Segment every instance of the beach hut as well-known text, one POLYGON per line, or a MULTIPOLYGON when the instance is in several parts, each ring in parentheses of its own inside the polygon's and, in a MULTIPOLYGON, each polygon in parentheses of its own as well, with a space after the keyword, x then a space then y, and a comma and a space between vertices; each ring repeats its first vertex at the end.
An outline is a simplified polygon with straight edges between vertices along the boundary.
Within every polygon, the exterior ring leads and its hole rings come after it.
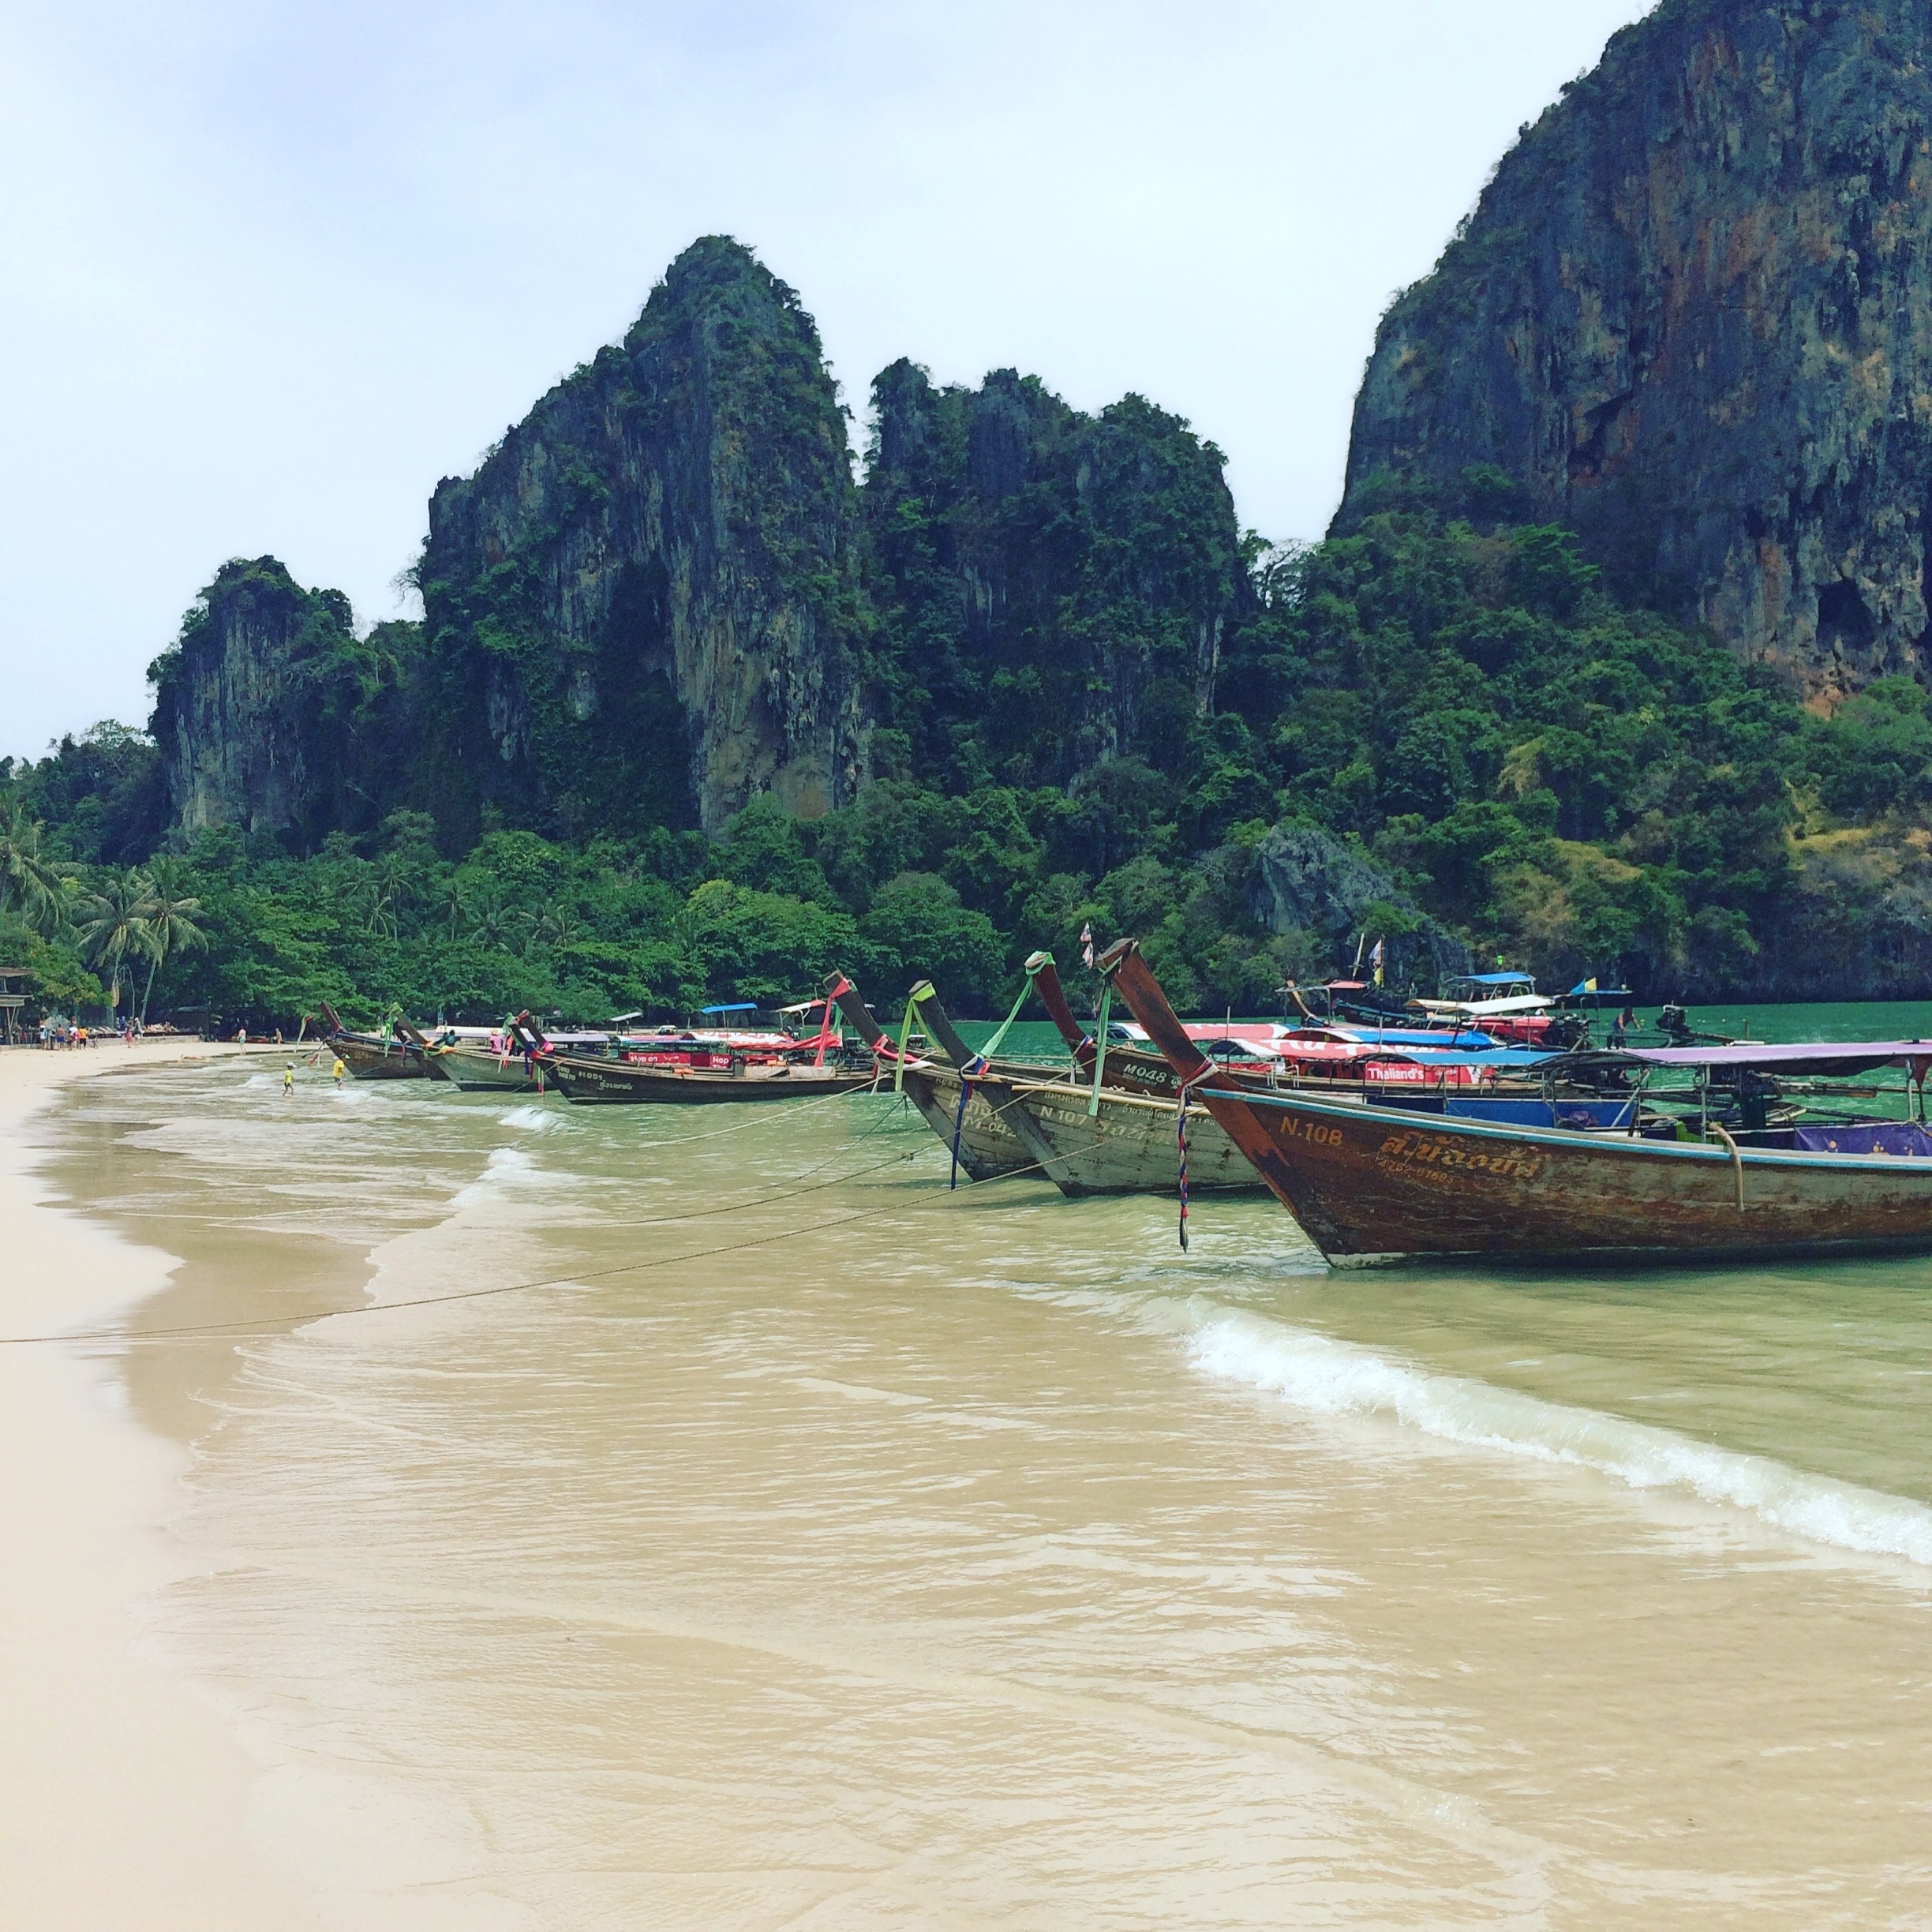
POLYGON ((18 1043, 22 1035, 23 1013, 28 1002, 27 987, 33 975, 24 968, 0 968, 0 1044, 10 1045, 18 1043))

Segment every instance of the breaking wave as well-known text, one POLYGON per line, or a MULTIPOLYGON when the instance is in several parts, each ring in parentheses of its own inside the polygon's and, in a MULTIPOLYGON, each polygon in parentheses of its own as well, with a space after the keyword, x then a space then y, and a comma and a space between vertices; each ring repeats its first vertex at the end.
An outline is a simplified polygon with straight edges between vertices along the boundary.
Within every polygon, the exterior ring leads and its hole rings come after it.
POLYGON ((1248 1314, 1228 1313, 1202 1320, 1189 1340, 1190 1358, 1204 1374, 1271 1393, 1310 1415, 1385 1417, 1443 1440, 1540 1462, 1589 1469, 1639 1490, 1673 1489, 1748 1512, 1784 1533, 1859 1553, 1895 1556, 1932 1567, 1932 1508, 1905 1499, 1804 1472, 1769 1458, 1726 1451, 1669 1430, 1405 1364, 1358 1346, 1248 1314))
POLYGON ((541 1170, 530 1156, 512 1146, 495 1149, 489 1155, 483 1173, 477 1180, 458 1190, 453 1197, 453 1204, 460 1208, 477 1206, 493 1199, 504 1188, 532 1185, 540 1178, 541 1170))

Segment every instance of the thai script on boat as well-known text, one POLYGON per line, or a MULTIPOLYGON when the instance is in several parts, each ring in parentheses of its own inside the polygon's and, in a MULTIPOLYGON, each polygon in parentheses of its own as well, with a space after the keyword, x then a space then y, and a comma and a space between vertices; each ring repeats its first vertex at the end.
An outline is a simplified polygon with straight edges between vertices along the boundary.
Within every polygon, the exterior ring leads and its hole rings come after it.
POLYGON ((1537 1178, 1544 1163, 1541 1155, 1511 1148, 1492 1148, 1466 1143, 1456 1138, 1410 1131, 1388 1135, 1379 1151, 1383 1159, 1427 1164, 1440 1169, 1455 1169, 1526 1181, 1537 1178))

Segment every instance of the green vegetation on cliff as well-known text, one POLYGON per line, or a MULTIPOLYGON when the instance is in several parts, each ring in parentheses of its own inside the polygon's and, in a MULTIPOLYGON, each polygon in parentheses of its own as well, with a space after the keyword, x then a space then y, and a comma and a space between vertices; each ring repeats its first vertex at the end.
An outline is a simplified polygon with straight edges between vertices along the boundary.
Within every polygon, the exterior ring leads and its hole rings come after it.
MULTIPOLYGON (((1923 990, 1932 885, 1932 721, 1918 685, 1885 680, 1826 719, 1807 713, 1771 670, 1743 667, 1713 641, 1613 604, 1564 530, 1452 519, 1413 498, 1367 515, 1346 537, 1253 561, 1222 653, 1216 703, 1058 781, 1037 769, 1053 736, 1000 739, 982 716, 988 672, 962 697, 928 685, 901 770, 814 820, 757 799, 712 837, 687 826, 566 844, 503 826, 451 858, 429 814, 399 809, 367 833, 335 831, 305 855, 284 836, 214 827, 189 844, 175 889, 198 900, 207 945, 162 962, 156 1002, 267 1020, 335 1004, 486 1017, 521 1005, 595 1018, 634 1009, 669 1017, 714 997, 791 995, 839 964, 886 996, 930 971, 968 1012, 998 1002, 1028 949, 1046 944, 1070 963, 1079 928, 1140 933, 1184 1002, 1267 1009, 1282 975, 1331 970, 1368 926, 1417 972, 1424 929, 1531 966, 1550 981, 1623 972, 1649 994, 1798 995, 1923 990), (1354 869, 1354 898, 1282 874, 1311 856, 1354 869)), ((103 727, 31 766, 1 768, 7 799, 76 894, 102 892, 153 843, 152 751, 135 733, 103 727)), ((42 919, 36 943, 84 998, 79 917, 42 919)), ((1063 648, 1043 626, 1030 635, 1046 695, 1091 646, 1077 627, 1063 648)), ((904 604, 883 594, 876 649, 919 662, 904 604)), ((20 895, 0 915, 0 951, 28 944, 20 895)))

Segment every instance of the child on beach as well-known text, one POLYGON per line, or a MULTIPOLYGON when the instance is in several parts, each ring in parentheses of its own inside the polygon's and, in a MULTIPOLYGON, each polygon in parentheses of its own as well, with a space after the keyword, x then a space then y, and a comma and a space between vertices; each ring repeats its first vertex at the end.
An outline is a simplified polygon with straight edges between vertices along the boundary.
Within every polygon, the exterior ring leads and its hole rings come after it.
POLYGON ((285 1098, 292 1095, 295 1082, 295 1069, 291 1062, 285 1067, 283 1084, 283 1090, 285 1098))

